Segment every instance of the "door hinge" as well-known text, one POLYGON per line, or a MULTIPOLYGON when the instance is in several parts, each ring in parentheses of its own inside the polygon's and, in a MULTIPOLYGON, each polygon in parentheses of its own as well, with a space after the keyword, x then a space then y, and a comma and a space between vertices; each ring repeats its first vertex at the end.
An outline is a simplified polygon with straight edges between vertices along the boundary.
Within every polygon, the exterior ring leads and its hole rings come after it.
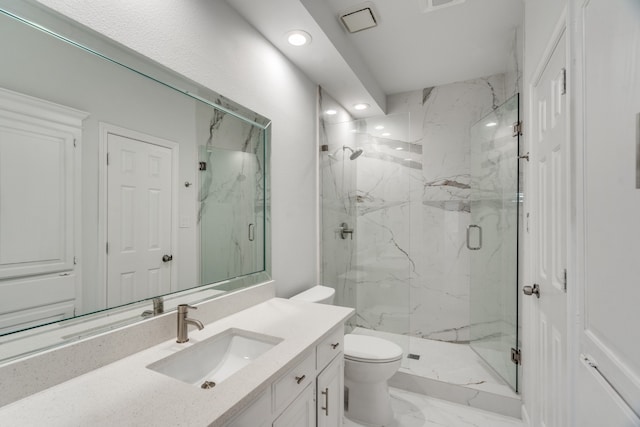
POLYGON ((77 265, 77 256, 74 256, 73 259, 73 264, 76 265, 77 265))
POLYGON ((567 290, 567 269, 565 268, 563 272, 563 290, 566 294, 567 290))
POLYGON ((519 349, 511 348, 511 360, 514 364, 519 365, 521 364, 521 350, 519 349))
POLYGON ((73 142, 74 149, 76 146, 77 148, 77 141, 74 137, 73 142))
POLYGON ((207 162, 199 162, 199 171, 206 171, 207 169, 207 162))
POLYGON ((110 153, 107 153, 106 156, 106 161, 107 167, 110 163, 110 153))
POLYGON ((522 135, 522 121, 518 121, 513 124, 512 138, 513 137, 517 137, 522 135))
POLYGON ((566 68, 562 68, 561 73, 562 74, 561 79, 562 79, 561 84, 561 95, 565 95, 567 92, 567 73, 566 68))
POLYGON ((108 255, 109 251, 109 244, 107 241, 106 246, 106 252, 108 255))

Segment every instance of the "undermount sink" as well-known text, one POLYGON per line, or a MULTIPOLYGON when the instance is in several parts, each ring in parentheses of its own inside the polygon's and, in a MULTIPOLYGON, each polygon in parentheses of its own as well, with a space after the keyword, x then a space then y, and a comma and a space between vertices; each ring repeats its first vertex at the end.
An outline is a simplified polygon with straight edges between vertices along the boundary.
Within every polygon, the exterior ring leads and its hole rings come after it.
POLYGON ((212 388, 226 379, 278 344, 283 339, 248 331, 232 328, 177 352, 147 366, 147 368, 192 385, 207 389, 212 388))

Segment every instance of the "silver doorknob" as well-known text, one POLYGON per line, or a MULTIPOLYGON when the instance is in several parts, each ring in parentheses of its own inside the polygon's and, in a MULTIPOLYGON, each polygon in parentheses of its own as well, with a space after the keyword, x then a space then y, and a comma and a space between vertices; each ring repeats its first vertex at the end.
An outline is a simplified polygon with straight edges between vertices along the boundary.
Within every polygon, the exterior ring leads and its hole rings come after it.
POLYGON ((538 284, 534 284, 533 286, 524 286, 523 289, 523 293, 526 295, 534 295, 538 298, 540 298, 540 288, 538 284))
POLYGON ((164 256, 163 254, 162 261, 164 262, 168 262, 172 260, 174 256, 165 254, 164 256))

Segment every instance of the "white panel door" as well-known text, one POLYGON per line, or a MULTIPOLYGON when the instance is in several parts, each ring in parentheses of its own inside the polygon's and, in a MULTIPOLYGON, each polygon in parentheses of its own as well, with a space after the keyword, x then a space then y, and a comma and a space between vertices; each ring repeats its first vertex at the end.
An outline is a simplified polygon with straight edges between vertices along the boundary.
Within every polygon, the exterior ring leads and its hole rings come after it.
POLYGON ((640 183, 640 0, 581 0, 576 2, 578 32, 582 37, 577 61, 581 66, 584 92, 577 107, 582 114, 578 119, 584 134, 582 143, 584 147, 584 198, 577 207, 578 217, 583 219, 584 245, 578 255, 578 265, 584 275, 584 283, 578 298, 576 310, 581 315, 579 327, 579 353, 585 363, 577 362, 576 412, 578 419, 586 419, 589 425, 597 425, 595 419, 609 420, 609 426, 640 426, 640 183))
POLYGON ((273 423, 273 427, 314 427, 316 424, 316 418, 314 394, 315 384, 309 384, 300 394, 283 412, 273 423))
POLYGON ((74 240, 74 146, 75 136, 72 132, 56 129, 43 119, 33 123, 19 121, 20 117, 0 117, 0 279, 69 270, 73 270, 74 240))
POLYGON ((107 140, 108 151, 107 190, 107 238, 108 244, 107 267, 107 306, 111 307, 171 292, 171 275, 172 261, 163 262, 163 255, 171 255, 172 217, 172 151, 168 148, 109 133, 107 140))
POLYGON ((530 142, 531 153, 532 207, 532 281, 540 286, 540 298, 527 297, 526 303, 533 314, 530 318, 533 348, 529 352, 530 366, 525 369, 533 369, 534 374, 528 377, 537 383, 533 398, 533 426, 565 427, 567 423, 566 319, 567 313, 565 285, 567 218, 567 177, 568 117, 564 81, 566 58, 566 37, 563 32, 538 79, 534 80, 531 93, 532 99, 530 142))

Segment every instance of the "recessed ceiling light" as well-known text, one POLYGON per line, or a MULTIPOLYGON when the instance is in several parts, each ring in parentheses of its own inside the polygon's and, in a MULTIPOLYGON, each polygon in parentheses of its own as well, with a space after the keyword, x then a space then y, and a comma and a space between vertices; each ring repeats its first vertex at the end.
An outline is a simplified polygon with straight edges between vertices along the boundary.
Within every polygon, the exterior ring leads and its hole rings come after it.
POLYGON ((328 115, 336 115, 337 113, 338 112, 334 109, 329 109, 324 112, 328 115))
POLYGON ((493 127, 497 125, 497 123, 495 122, 490 122, 485 125, 487 127, 493 127))
POLYGON ((310 34, 304 31, 300 30, 291 30, 286 35, 288 43, 294 46, 302 46, 311 43, 311 38, 310 34))
POLYGON ((399 151, 404 149, 402 148, 404 147, 397 147, 395 149, 399 151))
POLYGON ((412 161, 412 159, 410 158, 406 158, 403 160, 408 161, 412 161))
POLYGON ((377 126, 376 125, 374 129, 377 130, 383 130, 384 128, 384 126, 380 125, 377 126))
POLYGON ((386 137, 391 135, 391 133, 387 132, 383 133, 382 132, 382 136, 385 136, 386 137))
POLYGON ((370 106, 369 104, 363 103, 360 103, 353 105, 353 107, 356 110, 364 110, 369 108, 370 106))

